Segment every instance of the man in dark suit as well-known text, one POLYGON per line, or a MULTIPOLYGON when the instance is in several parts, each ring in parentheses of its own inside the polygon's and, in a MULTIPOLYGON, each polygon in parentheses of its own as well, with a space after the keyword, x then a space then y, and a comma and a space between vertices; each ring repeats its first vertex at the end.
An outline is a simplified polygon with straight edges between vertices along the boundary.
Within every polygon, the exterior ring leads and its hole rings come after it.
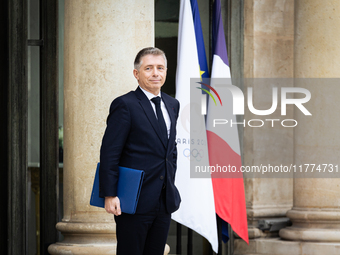
POLYGON ((100 158, 100 196, 105 198, 105 208, 107 212, 115 215, 117 240, 117 255, 163 255, 171 219, 171 213, 178 209, 180 202, 180 196, 174 184, 176 168, 177 152, 175 140, 176 134, 176 126, 179 110, 179 102, 175 99, 160 91, 166 79, 167 65, 164 52, 156 48, 151 47, 140 50, 135 59, 133 73, 139 84, 137 89, 117 98, 112 102, 107 120, 107 127, 102 142, 100 158), (117 197, 118 166, 122 166, 146 171, 135 215, 121 213, 119 197, 117 197))

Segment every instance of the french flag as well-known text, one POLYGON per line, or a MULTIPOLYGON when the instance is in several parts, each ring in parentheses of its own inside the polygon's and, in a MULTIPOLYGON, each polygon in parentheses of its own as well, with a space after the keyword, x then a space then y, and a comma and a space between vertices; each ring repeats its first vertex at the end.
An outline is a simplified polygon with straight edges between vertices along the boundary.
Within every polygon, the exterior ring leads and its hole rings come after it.
POLYGON ((249 244, 245 197, 243 178, 242 172, 239 171, 242 164, 241 161, 239 141, 236 116, 232 114, 233 104, 233 99, 229 90, 220 86, 216 86, 217 82, 217 78, 231 78, 221 13, 221 7, 220 0, 215 0, 213 8, 213 62, 211 76, 211 86, 214 87, 221 99, 222 104, 216 106, 213 101, 209 100, 208 106, 207 123, 207 136, 209 156, 209 164, 217 169, 219 167, 229 167, 229 169, 237 172, 215 172, 211 173, 212 179, 216 213, 224 221, 229 223, 234 231, 245 241, 249 244), (229 122, 223 125, 214 125, 214 119, 223 119, 229 122))

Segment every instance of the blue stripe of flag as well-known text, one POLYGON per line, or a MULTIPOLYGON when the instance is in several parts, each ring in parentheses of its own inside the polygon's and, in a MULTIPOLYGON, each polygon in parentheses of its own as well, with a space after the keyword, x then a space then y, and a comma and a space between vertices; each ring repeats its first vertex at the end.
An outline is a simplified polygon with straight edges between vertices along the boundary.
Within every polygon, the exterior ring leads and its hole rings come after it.
POLYGON ((202 76, 202 78, 210 78, 209 74, 207 61, 205 49, 204 41, 201 24, 200 16, 197 1, 195 0, 190 0, 193 17, 195 33, 196 37, 196 41, 198 54, 200 69, 205 72, 202 76))

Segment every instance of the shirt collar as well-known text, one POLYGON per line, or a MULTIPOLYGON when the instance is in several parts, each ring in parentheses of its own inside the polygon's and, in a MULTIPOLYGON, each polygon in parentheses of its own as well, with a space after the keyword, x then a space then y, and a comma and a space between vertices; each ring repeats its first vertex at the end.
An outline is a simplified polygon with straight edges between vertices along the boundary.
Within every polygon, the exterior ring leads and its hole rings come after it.
POLYGON ((153 98, 159 96, 161 99, 161 93, 160 91, 158 95, 155 95, 147 91, 140 86, 139 87, 144 93, 151 102, 152 97, 153 98))

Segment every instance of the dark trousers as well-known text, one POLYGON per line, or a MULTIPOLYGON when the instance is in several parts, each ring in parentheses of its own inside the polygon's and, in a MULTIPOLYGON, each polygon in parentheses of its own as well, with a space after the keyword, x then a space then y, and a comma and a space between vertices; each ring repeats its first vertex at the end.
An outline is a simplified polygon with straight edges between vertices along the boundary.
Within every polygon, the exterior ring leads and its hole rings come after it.
POLYGON ((171 214, 167 213, 165 206, 165 189, 160 196, 158 204, 154 211, 147 214, 136 214, 132 215, 123 213, 119 216, 115 216, 117 241, 117 255, 163 255, 168 234, 171 218, 171 214))

